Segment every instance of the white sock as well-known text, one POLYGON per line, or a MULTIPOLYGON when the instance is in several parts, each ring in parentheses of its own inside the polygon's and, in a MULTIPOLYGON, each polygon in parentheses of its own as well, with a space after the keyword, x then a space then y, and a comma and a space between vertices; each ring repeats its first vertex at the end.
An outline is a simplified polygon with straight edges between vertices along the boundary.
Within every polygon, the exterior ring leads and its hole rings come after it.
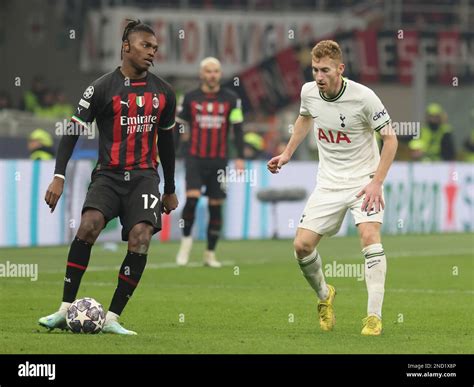
POLYGON ((380 318, 382 318, 382 307, 384 295, 384 288, 386 272, 387 268, 386 257, 381 243, 366 246, 362 251, 365 257, 365 277, 368 294, 368 302, 367 315, 376 315, 380 318))
POLYGON ((309 255, 301 259, 298 259, 295 252, 298 263, 303 274, 310 285, 316 292, 320 300, 326 300, 329 294, 329 293, 324 277, 321 267, 322 265, 321 258, 319 254, 316 249, 309 255))
POLYGON ((62 302, 58 311, 65 313, 67 313, 68 308, 71 306, 71 303, 67 302, 62 302))
POLYGON ((119 315, 116 314, 110 311, 109 310, 106 314, 105 322, 106 321, 118 321, 119 315))

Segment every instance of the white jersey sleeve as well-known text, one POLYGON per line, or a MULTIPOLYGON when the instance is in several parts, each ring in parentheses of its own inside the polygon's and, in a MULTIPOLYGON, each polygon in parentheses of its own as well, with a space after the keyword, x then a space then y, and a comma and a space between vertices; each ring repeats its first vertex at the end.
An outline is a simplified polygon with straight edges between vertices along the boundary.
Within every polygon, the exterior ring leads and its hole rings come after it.
POLYGON ((367 93, 364 99, 364 106, 363 111, 367 122, 369 127, 373 130, 378 132, 390 122, 390 117, 386 109, 381 101, 377 95, 371 90, 367 88, 367 93))
POLYGON ((301 90, 301 97, 300 112, 299 114, 303 116, 311 116, 309 109, 308 93, 308 89, 313 85, 314 85, 314 82, 309 82, 304 84, 301 90))

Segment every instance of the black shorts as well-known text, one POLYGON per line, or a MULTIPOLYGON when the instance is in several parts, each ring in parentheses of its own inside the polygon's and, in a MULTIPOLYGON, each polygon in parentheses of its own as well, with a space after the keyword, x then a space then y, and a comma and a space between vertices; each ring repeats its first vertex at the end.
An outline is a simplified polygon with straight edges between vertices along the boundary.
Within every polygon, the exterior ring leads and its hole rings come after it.
POLYGON ((189 156, 185 160, 186 174, 186 190, 191 190, 196 189, 201 190, 203 185, 207 188, 204 194, 213 199, 222 199, 226 198, 226 185, 225 176, 227 164, 227 159, 207 159, 189 156))
POLYGON ((161 230, 161 203, 159 189, 159 178, 157 170, 147 169, 145 170, 117 171, 105 170, 94 171, 91 176, 91 180, 83 207, 82 213, 89 208, 96 209, 103 213, 106 223, 119 215, 122 226, 122 241, 128 241, 128 235, 134 225, 143 222, 148 223, 154 227, 153 234, 161 230))

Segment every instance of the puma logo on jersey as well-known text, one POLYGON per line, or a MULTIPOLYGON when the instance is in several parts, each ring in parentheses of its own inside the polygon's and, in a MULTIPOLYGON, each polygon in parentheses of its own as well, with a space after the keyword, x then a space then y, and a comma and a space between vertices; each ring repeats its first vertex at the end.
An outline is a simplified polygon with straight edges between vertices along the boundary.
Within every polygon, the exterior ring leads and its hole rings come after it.
POLYGON ((334 137, 333 130, 328 130, 329 134, 326 134, 324 130, 320 127, 318 130, 318 140, 320 141, 324 140, 327 142, 332 143, 336 143, 338 144, 343 141, 347 142, 348 144, 352 142, 351 141, 345 132, 337 131, 337 134, 335 139, 334 137))
POLYGON ((120 101, 120 103, 127 106, 128 109, 129 107, 129 101, 123 102, 125 101, 120 101))

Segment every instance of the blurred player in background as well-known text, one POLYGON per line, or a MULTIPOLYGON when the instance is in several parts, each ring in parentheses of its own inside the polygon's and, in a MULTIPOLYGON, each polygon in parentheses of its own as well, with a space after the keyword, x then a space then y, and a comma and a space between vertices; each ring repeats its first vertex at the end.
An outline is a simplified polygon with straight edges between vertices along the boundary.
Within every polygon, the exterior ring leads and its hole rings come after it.
POLYGON ((182 213, 182 218, 184 222, 183 235, 179 251, 176 258, 177 265, 183 266, 188 263, 192 245, 192 239, 191 232, 195 217, 195 212, 202 186, 206 187, 206 194, 209 199, 209 221, 207 235, 207 248, 204 254, 204 265, 217 268, 222 266, 216 257, 215 251, 222 224, 222 205, 226 196, 225 183, 222 178, 226 170, 228 159, 228 139, 232 125, 237 153, 235 164, 237 171, 242 171, 244 167, 243 154, 243 133, 242 129, 243 115, 241 105, 241 101, 233 91, 220 86, 222 74, 220 61, 212 57, 203 59, 200 65, 200 75, 201 83, 200 87, 186 94, 178 109, 177 122, 187 125, 189 129, 189 140, 185 158, 186 178, 186 203, 182 213))
POLYGON ((316 189, 310 197, 303 212, 294 242, 295 254, 303 274, 319 298, 318 307, 320 326, 323 331, 331 331, 335 324, 334 301, 336 293, 334 286, 326 284, 322 269, 321 258, 316 248, 323 235, 331 236, 338 232, 347 210, 351 211, 359 232, 362 250, 365 260, 365 276, 368 293, 368 304, 367 317, 363 319, 362 335, 380 335, 382 331, 382 308, 386 270, 386 256, 381 242, 380 229, 384 212, 383 182, 394 159, 398 145, 397 138, 391 129, 389 114, 376 94, 369 88, 342 77, 344 66, 340 47, 335 41, 326 40, 318 43, 312 50, 312 68, 315 81, 304 84, 302 88, 300 114, 295 123, 294 131, 284 152, 268 161, 268 169, 273 173, 278 173, 281 167, 289 162, 298 146, 314 125, 320 159, 316 189), (376 141, 375 132, 380 132, 384 143, 381 156, 376 141))
MULTIPOLYGON (((122 66, 96 80, 85 90, 70 124, 80 129, 96 120, 99 130, 99 160, 92 174, 92 179, 83 207, 80 226, 70 248, 64 282, 63 300, 58 312, 39 319, 39 324, 49 329, 66 328, 66 313, 70 305, 76 298, 82 277, 88 266, 92 246, 108 221, 119 216, 122 224, 122 239, 128 242, 128 251, 119 272, 118 285, 113 296, 103 329, 105 333, 132 335, 137 334, 119 325, 118 319, 139 282, 146 264, 149 244, 153 234, 161 229, 161 210, 168 213, 177 208, 174 180, 175 156, 172 130, 175 125, 175 95, 168 83, 148 71, 158 47, 153 29, 139 21, 129 21, 124 31, 122 39, 122 66), (164 172, 164 193, 160 203, 159 178, 157 171, 157 152, 161 161, 164 172)), ((63 191, 66 167, 80 135, 62 135, 57 158, 54 178, 46 193, 45 200, 53 212, 63 191)))

